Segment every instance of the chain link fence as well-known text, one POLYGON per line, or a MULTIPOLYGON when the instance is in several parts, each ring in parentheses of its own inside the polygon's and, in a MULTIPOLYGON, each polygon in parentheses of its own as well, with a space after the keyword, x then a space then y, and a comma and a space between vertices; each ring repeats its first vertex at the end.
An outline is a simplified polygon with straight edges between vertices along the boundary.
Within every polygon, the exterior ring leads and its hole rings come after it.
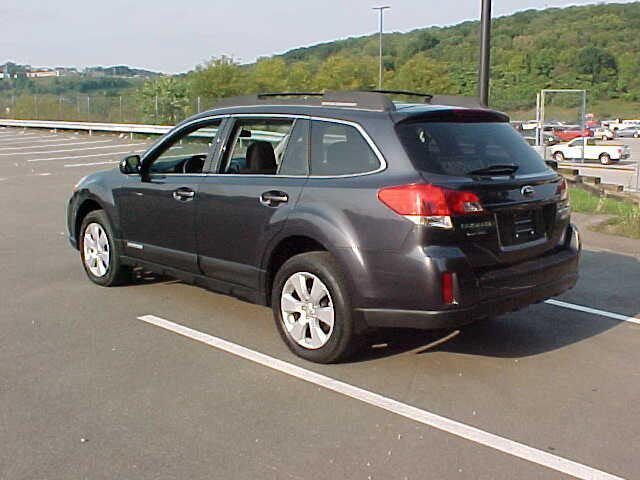
POLYGON ((178 108, 159 97, 147 99, 144 103, 139 97, 132 95, 111 96, 107 95, 75 95, 71 96, 47 94, 25 94, 16 96, 0 97, 0 118, 11 119, 46 120, 118 123, 163 124, 172 125, 192 115, 212 108, 216 100, 200 97, 184 99, 178 108))

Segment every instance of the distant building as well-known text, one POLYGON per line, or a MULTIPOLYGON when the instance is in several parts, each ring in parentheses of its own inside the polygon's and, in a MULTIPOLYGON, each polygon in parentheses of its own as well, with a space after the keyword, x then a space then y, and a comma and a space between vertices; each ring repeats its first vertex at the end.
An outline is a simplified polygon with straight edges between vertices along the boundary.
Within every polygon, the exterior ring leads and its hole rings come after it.
POLYGON ((60 74, 57 76, 76 76, 80 75, 79 71, 75 68, 71 67, 56 67, 54 70, 60 74))
POLYGON ((27 73, 27 77, 30 78, 37 78, 56 77, 60 76, 60 72, 56 70, 44 69, 41 69, 37 70, 32 70, 28 72, 27 73))

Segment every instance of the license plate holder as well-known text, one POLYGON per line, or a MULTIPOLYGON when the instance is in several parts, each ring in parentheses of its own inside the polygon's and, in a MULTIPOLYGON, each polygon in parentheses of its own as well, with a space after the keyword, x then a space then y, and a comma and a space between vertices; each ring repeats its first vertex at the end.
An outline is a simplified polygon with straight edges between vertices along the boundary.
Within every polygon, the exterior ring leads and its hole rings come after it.
POLYGON ((498 220, 499 226, 501 245, 506 246, 520 245, 538 240, 545 236, 544 219, 542 208, 534 208, 532 209, 519 209, 501 213, 498 220))

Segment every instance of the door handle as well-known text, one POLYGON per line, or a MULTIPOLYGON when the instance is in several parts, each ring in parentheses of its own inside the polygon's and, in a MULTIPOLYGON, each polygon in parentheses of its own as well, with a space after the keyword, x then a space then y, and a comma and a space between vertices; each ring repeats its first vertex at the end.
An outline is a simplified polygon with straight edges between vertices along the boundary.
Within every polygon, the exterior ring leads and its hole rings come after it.
POLYGON ((286 192, 276 191, 269 191, 261 194, 260 199, 260 203, 266 206, 275 207, 288 202, 289 198, 286 192))
POLYGON ((178 201, 184 202, 192 200, 195 196, 195 191, 185 187, 183 187, 178 189, 173 192, 173 198, 178 201))

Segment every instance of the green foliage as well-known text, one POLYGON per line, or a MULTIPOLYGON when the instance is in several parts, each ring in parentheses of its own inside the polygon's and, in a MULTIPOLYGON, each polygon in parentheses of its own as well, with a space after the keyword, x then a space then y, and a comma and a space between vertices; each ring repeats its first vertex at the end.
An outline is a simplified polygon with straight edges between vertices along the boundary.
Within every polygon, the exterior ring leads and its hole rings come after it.
POLYGON ((195 72, 188 75, 187 79, 190 85, 191 92, 196 96, 201 96, 214 99, 223 98, 231 96, 243 94, 247 91, 247 78, 246 73, 234 59, 226 56, 222 56, 211 60, 207 63, 196 68, 195 72))
POLYGON ((445 94, 446 93, 458 93, 460 89, 448 72, 446 64, 435 61, 422 54, 418 54, 405 63, 398 71, 391 82, 393 88, 429 93, 434 92, 445 94))
MULTIPOLYGON (((640 101, 640 2, 621 4, 602 4, 560 9, 530 10, 495 19, 493 25, 491 88, 491 106, 511 113, 517 118, 531 118, 537 92, 544 88, 583 88, 589 91, 589 111, 601 116, 637 117, 640 101)), ((68 96, 83 95, 114 97, 136 90, 148 118, 155 119, 155 94, 159 96, 160 121, 169 121, 213 105, 218 98, 269 91, 315 91, 349 89, 368 89, 378 84, 378 35, 374 34, 294 49, 284 54, 260 59, 252 64, 240 65, 231 57, 214 58, 189 73, 174 77, 170 85, 164 79, 147 83, 142 87, 139 79, 70 77, 47 79, 0 80, 0 102, 19 96, 26 116, 34 93, 68 96), (192 100, 187 107, 185 94, 192 100)), ((384 87, 475 96, 477 91, 477 70, 479 54, 479 22, 468 21, 454 26, 426 28, 404 33, 384 34, 384 87)), ((549 100, 548 109, 575 115, 577 97, 560 96, 549 100)), ((132 118, 112 101, 110 117, 132 118)), ((126 67, 109 67, 113 72, 126 67)), ((12 100, 10 107, 15 110, 17 104, 12 100)), ((79 115, 83 109, 74 108, 79 115)))
POLYGON ((596 47, 590 46, 579 51, 575 66, 578 73, 591 75, 591 84, 595 85, 600 82, 604 82, 608 81, 610 77, 616 77, 618 70, 617 64, 615 58, 610 54, 596 47))
POLYGON ((0 92, 7 94, 17 95, 26 94, 45 94, 66 95, 82 93, 83 94, 100 94, 119 93, 136 87, 142 83, 142 79, 135 79, 112 77, 73 77, 33 78, 20 77, 13 79, 8 79, 0 80, 0 92))
POLYGON ((159 124, 175 124, 179 120, 183 118, 186 112, 188 104, 188 92, 187 85, 183 82, 171 77, 161 77, 156 79, 147 81, 141 88, 139 93, 141 108, 147 120, 159 124))
POLYGON ((378 72, 378 63, 374 57, 359 57, 343 55, 342 54, 329 57, 319 66, 314 82, 315 90, 354 90, 371 89, 377 84, 378 72))
POLYGON ((577 212, 591 214, 606 214, 612 217, 603 224, 595 227, 596 230, 606 233, 634 238, 640 238, 640 206, 623 202, 610 198, 600 197, 589 192, 576 188, 570 188, 570 196, 572 209, 577 212))

